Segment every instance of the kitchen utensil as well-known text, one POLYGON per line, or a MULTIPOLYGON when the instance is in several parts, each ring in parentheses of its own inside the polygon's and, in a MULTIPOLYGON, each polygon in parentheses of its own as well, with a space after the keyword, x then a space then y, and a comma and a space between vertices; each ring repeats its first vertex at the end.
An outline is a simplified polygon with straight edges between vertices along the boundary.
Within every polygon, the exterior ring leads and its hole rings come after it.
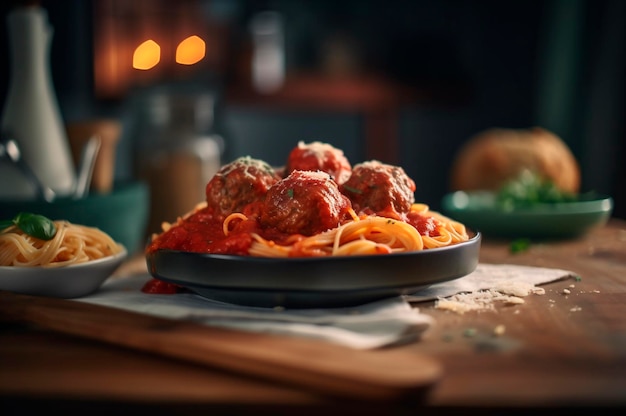
POLYGON ((103 193, 108 193, 112 191, 115 179, 118 151, 118 144, 121 138, 122 132, 122 123, 118 120, 114 118, 89 118, 87 119, 77 120, 67 123, 66 129, 74 163, 79 166, 81 157, 87 142, 93 136, 98 136, 101 142, 95 162, 90 187, 90 192, 103 193))
POLYGON ((97 136, 92 136, 83 147, 79 164, 78 174, 76 184, 76 188, 73 197, 76 198, 83 198, 89 191, 94 168, 101 144, 101 139, 97 136))
POLYGON ((23 158, 22 153, 18 144, 14 139, 10 138, 3 134, 0 143, 0 158, 10 161, 35 187, 37 191, 37 195, 42 199, 49 202, 55 199, 55 192, 43 182, 39 178, 23 158))

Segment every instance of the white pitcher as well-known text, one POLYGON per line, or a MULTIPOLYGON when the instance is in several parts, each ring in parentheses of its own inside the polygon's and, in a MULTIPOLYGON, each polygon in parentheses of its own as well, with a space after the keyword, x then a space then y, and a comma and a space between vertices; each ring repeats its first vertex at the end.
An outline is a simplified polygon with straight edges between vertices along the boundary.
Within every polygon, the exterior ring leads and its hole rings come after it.
MULTIPOLYGON (((37 6, 18 7, 9 13, 7 20, 11 65, 11 77, 2 117, 2 134, 14 138, 20 146, 24 159, 42 182, 54 191, 58 195, 68 195, 74 190, 76 178, 71 152, 50 74, 49 54, 53 31, 49 24, 46 10, 37 6)), ((24 179, 18 171, 4 165, 0 171, 4 177, 0 178, 0 197, 11 196, 35 196, 32 187, 17 187, 24 179)))

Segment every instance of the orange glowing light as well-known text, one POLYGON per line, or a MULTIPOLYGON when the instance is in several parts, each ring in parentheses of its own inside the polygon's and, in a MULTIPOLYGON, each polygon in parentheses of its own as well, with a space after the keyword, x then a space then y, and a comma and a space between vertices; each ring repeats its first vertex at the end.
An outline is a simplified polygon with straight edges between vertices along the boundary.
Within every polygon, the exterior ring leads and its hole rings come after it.
POLYGON ((147 40, 138 46, 135 51, 133 55, 133 68, 141 70, 148 70, 156 66, 160 61, 161 48, 155 41, 151 40, 147 40))
POLYGON ((176 62, 185 65, 192 65, 202 60, 205 56, 205 49, 206 51, 205 42, 200 37, 193 35, 181 41, 176 50, 176 62))

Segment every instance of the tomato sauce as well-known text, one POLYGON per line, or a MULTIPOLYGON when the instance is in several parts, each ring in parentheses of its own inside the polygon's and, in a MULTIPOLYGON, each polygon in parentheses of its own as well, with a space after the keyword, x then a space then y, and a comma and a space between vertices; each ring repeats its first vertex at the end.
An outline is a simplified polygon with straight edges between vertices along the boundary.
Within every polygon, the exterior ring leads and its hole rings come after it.
POLYGON ((228 235, 224 235, 222 221, 214 220, 213 216, 205 208, 195 213, 178 225, 173 226, 170 230, 159 235, 147 248, 148 253, 161 249, 178 250, 199 253, 246 255, 252 242, 251 232, 258 232, 257 222, 253 219, 243 220, 235 220, 231 222, 231 229, 228 235))
MULTIPOLYGON (((287 244, 288 239, 291 243, 298 239, 298 235, 283 233, 271 227, 261 229, 257 217, 253 216, 245 220, 236 219, 231 221, 228 235, 224 235, 222 222, 214 220, 211 215, 207 215, 206 209, 202 209, 192 215, 180 224, 172 227, 169 231, 158 236, 147 248, 148 253, 161 249, 178 250, 199 253, 225 254, 246 256, 253 240, 251 233, 255 233, 278 244, 287 244)), ((438 225, 435 218, 418 213, 411 212, 406 215, 405 221, 417 229, 421 235, 433 237, 439 236, 438 225)))
MULTIPOLYGON (((300 256, 316 256, 310 249, 298 244, 299 240, 339 226, 351 220, 352 209, 359 215, 378 215, 404 221, 416 228, 421 235, 434 237, 439 235, 436 219, 410 211, 414 199, 415 183, 400 167, 369 161, 352 167, 341 151, 326 144, 316 142, 308 145, 301 143, 290 154, 284 171, 280 174, 265 162, 248 157, 240 158, 222 167, 206 186, 206 205, 155 238, 146 249, 147 254, 163 249, 190 252, 247 256, 256 234, 279 245, 294 245, 294 254, 300 256), (245 218, 230 219, 226 234, 223 228, 224 219, 232 213, 241 212, 245 218)), ((151 280, 143 289, 145 293, 176 293, 182 288, 166 283, 151 280)))
POLYGON ((435 237, 440 236, 440 232, 438 231, 436 219, 432 217, 423 215, 415 212, 411 212, 407 214, 405 221, 414 227, 422 236, 435 237))
MULTIPOLYGON (((294 236, 281 233, 272 228, 260 229, 257 217, 253 215, 246 220, 235 219, 231 221, 228 235, 224 234, 222 221, 215 219, 208 209, 204 208, 193 214, 181 223, 172 227, 169 231, 161 234, 149 244, 146 250, 147 254, 161 249, 178 250, 199 253, 242 255, 247 255, 253 240, 251 233, 257 233, 280 244, 285 244, 287 239, 294 236)), ((151 279, 142 287, 142 292, 152 294, 173 294, 187 291, 181 286, 156 279, 151 279)), ((255 208, 251 206, 244 210, 249 212, 255 208)))
POLYGON ((152 294, 173 294, 180 293, 186 291, 185 287, 171 283, 165 282, 154 278, 146 282, 142 288, 141 291, 145 293, 152 294))

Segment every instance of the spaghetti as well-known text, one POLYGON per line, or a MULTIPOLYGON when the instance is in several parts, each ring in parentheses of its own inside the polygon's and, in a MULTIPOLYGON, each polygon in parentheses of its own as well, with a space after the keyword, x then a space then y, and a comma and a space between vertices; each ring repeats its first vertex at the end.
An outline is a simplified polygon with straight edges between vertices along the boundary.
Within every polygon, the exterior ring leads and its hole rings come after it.
MULTIPOLYGON (((343 224, 333 229, 309 237, 295 236, 286 244, 278 244, 255 233, 252 235, 254 239, 249 250, 250 256, 269 257, 304 257, 329 256, 371 255, 423 250, 451 245, 468 240, 468 235, 464 225, 433 211, 428 211, 428 207, 423 204, 413 204, 411 211, 435 219, 436 228, 431 235, 423 235, 412 225, 404 221, 373 215, 365 216, 343 224)), ((237 218, 241 218, 241 214, 232 214, 237 218)), ((231 222, 230 216, 226 221, 231 222)))
POLYGON ((28 235, 14 225, 0 231, 0 266, 11 266, 30 267, 34 266, 53 267, 60 267, 67 266, 107 257, 123 251, 123 246, 117 243, 106 233, 96 228, 73 224, 66 221, 53 221, 57 231, 53 238, 47 241, 28 235))
POLYGON ((301 143, 290 153, 286 169, 272 170, 266 162, 249 158, 239 158, 221 168, 206 185, 206 200, 172 224, 164 223, 162 234, 154 235, 145 253, 161 250, 174 250, 198 253, 269 257, 300 257, 370 255, 415 251, 447 246, 470 240, 464 225, 429 209, 428 205, 414 202, 415 183, 401 167, 372 160, 350 167, 341 150, 315 142, 308 145, 301 143), (339 182, 335 179, 338 175, 347 176, 339 182), (335 167, 341 165, 342 173, 338 174, 335 167))

